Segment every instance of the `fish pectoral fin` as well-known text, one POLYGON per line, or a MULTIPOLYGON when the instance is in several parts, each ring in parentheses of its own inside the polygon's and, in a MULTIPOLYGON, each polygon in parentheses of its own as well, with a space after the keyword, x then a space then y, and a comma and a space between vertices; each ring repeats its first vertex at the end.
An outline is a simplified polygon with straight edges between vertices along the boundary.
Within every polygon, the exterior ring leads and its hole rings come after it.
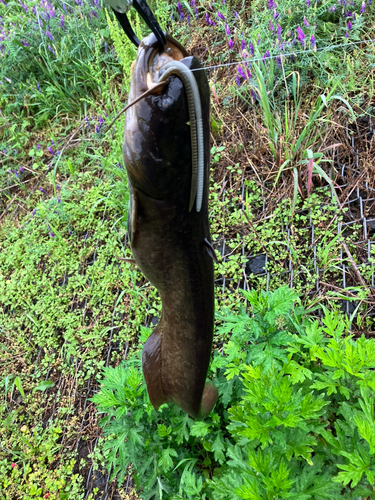
POLYGON ((129 243, 132 244, 133 239, 136 231, 136 226, 138 211, 138 196, 137 191, 133 189, 131 185, 129 186, 130 190, 129 207, 128 213, 127 224, 127 230, 129 243))
POLYGON ((207 252, 213 260, 217 263, 218 261, 215 251, 211 243, 205 237, 204 242, 204 244, 207 251, 207 252))
POLYGON ((136 226, 138 211, 138 195, 136 190, 134 190, 131 195, 132 199, 132 203, 131 220, 131 227, 133 235, 136 231, 136 226))
POLYGON ((147 386, 147 390, 152 404, 156 411, 163 404, 167 402, 167 398, 164 393, 162 386, 162 354, 161 350, 162 338, 162 327, 160 322, 155 328, 153 332, 147 340, 142 353, 142 363, 143 371, 147 386))
POLYGON ((131 258, 122 258, 118 256, 115 256, 117 260, 127 262, 133 265, 137 265, 137 263, 135 259, 131 258))

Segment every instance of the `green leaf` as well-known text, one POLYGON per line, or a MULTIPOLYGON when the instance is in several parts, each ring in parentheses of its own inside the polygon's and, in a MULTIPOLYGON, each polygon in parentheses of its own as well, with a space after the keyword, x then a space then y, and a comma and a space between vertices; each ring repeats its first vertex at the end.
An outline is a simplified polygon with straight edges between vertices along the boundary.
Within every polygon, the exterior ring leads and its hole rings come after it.
POLYGON ((223 440, 223 436, 221 432, 217 432, 216 438, 212 444, 212 451, 214 454, 214 459, 220 463, 224 463, 225 459, 224 451, 225 449, 225 444, 223 440))
POLYGON ((164 470, 162 471, 167 472, 173 469, 174 465, 173 461, 171 457, 177 457, 178 455, 176 450, 168 447, 168 448, 162 450, 161 456, 158 461, 159 466, 164 470))
POLYGON ((48 389, 53 387, 54 386, 54 382, 49 380, 50 381, 44 381, 40 382, 37 386, 34 387, 32 392, 33 394, 37 391, 41 391, 43 392, 48 389))
POLYGON ((197 421, 195 422, 194 422, 190 429, 190 432, 192 436, 199 437, 205 437, 210 431, 210 425, 207 423, 203 421, 197 421))
POLYGON ((16 376, 14 380, 14 384, 21 394, 21 395, 24 399, 25 396, 21 381, 21 380, 19 376, 16 376))

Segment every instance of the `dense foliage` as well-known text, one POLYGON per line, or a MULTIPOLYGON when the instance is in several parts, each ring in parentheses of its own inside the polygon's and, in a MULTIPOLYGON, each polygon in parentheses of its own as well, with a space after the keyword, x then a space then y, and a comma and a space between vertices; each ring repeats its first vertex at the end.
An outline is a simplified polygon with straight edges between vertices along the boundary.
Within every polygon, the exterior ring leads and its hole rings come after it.
MULTIPOLYGON (((326 310, 322 322, 312 319, 300 304, 295 292, 287 288, 280 288, 274 292, 244 292, 250 315, 242 308, 236 314, 223 311, 217 318, 222 322, 217 333, 225 340, 215 353, 211 368, 211 375, 219 390, 220 397, 215 409, 206 420, 195 421, 175 407, 165 405, 157 412, 151 407, 142 375, 139 352, 133 353, 117 368, 105 368, 101 391, 93 398, 99 410, 109 414, 101 421, 106 437, 103 447, 105 460, 121 483, 130 465, 143 499, 158 498, 208 498, 217 500, 260 499, 332 499, 340 495, 349 500, 371 496, 374 481, 375 429, 374 409, 375 395, 375 343, 373 339, 354 339, 348 333, 348 321, 336 312, 326 310)), ((145 341, 150 332, 144 327, 140 341, 145 341)))

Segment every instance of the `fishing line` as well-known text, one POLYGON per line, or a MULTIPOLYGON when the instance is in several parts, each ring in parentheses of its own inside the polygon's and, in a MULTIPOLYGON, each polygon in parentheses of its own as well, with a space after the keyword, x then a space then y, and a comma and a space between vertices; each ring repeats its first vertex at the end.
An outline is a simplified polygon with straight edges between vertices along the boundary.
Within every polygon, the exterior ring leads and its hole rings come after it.
POLYGON ((252 63, 269 60, 269 59, 284 58, 301 54, 307 54, 312 53, 316 54, 316 52, 325 51, 336 49, 342 47, 346 47, 350 45, 354 45, 371 42, 375 42, 375 39, 367 39, 369 40, 364 40, 352 42, 348 42, 344 44, 333 45, 326 47, 304 50, 295 51, 287 53, 282 53, 271 55, 266 57, 264 56, 260 57, 246 58, 242 57, 239 61, 204 67, 192 69, 191 71, 210 70, 216 69, 222 67, 226 67, 239 64, 243 62, 246 63, 252 63))

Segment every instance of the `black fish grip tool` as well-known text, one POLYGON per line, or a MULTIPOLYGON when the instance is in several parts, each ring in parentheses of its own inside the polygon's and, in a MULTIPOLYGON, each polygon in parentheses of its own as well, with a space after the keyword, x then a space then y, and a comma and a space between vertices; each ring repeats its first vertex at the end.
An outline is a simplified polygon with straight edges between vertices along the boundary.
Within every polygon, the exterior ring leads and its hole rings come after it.
POLYGON ((166 42, 166 37, 155 17, 145 0, 105 0, 105 3, 111 7, 125 33, 130 40, 138 47, 140 43, 140 41, 133 30, 126 14, 133 6, 135 9, 157 38, 160 52, 163 52, 166 42))

